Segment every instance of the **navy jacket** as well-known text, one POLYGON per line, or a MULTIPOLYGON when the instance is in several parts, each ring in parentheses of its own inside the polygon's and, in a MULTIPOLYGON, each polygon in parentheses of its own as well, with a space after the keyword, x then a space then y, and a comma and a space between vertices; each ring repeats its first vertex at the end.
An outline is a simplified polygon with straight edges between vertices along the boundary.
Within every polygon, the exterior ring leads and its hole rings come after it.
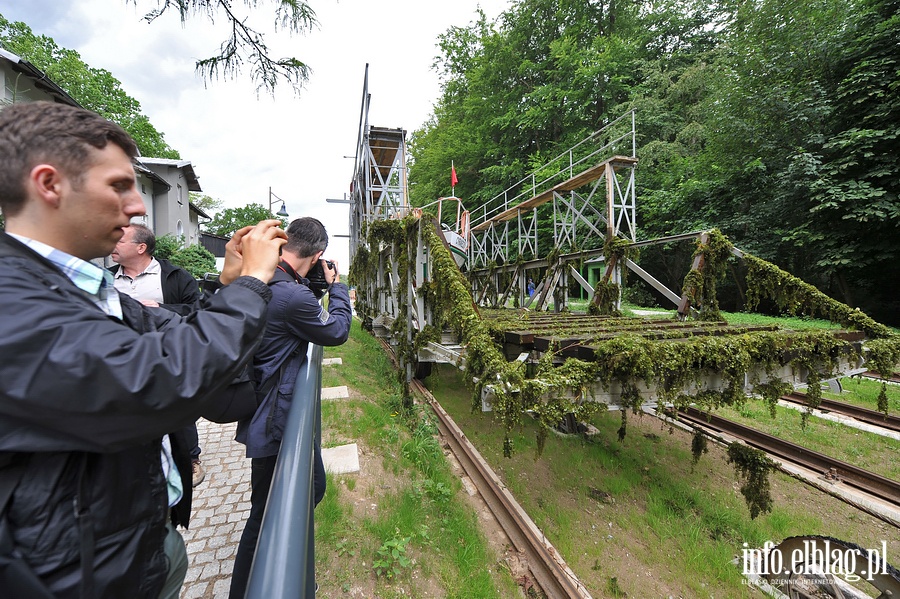
POLYGON ((28 461, 6 513, 16 548, 58 597, 78 597, 81 574, 79 520, 72 509, 82 463, 86 466, 82 482, 94 538, 94 578, 97 598, 157 598, 168 571, 163 546, 168 500, 160 462, 160 437, 193 421, 220 397, 220 391, 254 350, 265 323, 266 302, 271 296, 266 284, 245 276, 202 303, 203 309, 183 317, 168 311, 147 309, 132 299, 122 295, 123 321, 105 314, 51 263, 5 233, 0 233, 0 394, 0 451, 28 461))
POLYGON ((254 377, 258 388, 272 376, 278 376, 282 363, 280 378, 262 401, 253 417, 238 423, 236 440, 246 445, 248 458, 259 458, 277 455, 280 446, 288 411, 292 401, 296 379, 300 369, 305 362, 309 342, 324 346, 335 346, 344 343, 349 336, 352 314, 348 289, 343 283, 330 285, 328 311, 323 308, 307 285, 309 280, 297 276, 289 265, 282 262, 270 284, 273 296, 268 308, 267 325, 262 341, 254 357, 254 377))

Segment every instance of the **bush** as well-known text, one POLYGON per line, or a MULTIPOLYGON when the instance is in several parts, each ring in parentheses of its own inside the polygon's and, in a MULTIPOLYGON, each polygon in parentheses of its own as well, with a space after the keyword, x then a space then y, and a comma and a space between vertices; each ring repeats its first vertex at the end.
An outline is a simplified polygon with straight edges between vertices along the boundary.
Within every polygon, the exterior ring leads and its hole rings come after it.
POLYGON ((201 245, 195 244, 178 250, 170 256, 170 261, 175 265, 185 269, 189 272, 196 278, 201 278, 208 272, 217 273, 215 257, 212 253, 201 245))
POLYGON ((156 238, 156 248, 153 253, 154 257, 163 259, 170 260, 174 254, 182 249, 184 245, 184 236, 177 237, 173 234, 170 233, 156 238))

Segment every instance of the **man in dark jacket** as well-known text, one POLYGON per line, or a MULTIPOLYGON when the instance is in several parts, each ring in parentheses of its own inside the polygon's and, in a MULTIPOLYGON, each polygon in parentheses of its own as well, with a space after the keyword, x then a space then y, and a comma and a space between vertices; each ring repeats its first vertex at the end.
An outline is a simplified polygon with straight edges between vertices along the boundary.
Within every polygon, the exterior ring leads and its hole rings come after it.
MULTIPOLYGON (((111 259, 118 264, 108 269, 113 273, 115 288, 121 293, 132 297, 148 307, 168 309, 183 315, 190 313, 201 296, 199 285, 189 272, 164 259, 155 257, 156 239, 154 234, 147 226, 133 222, 126 230, 111 254, 111 259)), ((188 443, 191 463, 190 486, 195 487, 203 481, 205 475, 200 458, 201 451, 196 423, 192 423, 182 429, 188 443)), ((181 472, 185 477, 188 472, 181 472)))
MULTIPOLYGON (((125 130, 94 113, 62 104, 31 102, 11 105, 0 110, 0 204, 7 230, 0 234, 0 448, 0 476, 11 493, 1 514, 15 551, 55 597, 77 597, 158 599, 167 574, 165 547, 170 498, 178 495, 178 475, 170 462, 164 466, 162 436, 195 420, 214 405, 221 390, 253 353, 264 328, 271 276, 284 235, 271 220, 239 231, 230 243, 233 259, 221 278, 230 284, 186 318, 169 311, 152 311, 114 290, 111 273, 88 262, 111 253, 132 218, 144 214, 143 200, 136 189, 132 160, 138 151, 125 130)), ((1 572, 0 588, 8 588, 1 572)))
MULTIPOLYGON (((305 277, 314 266, 327 264, 321 258, 329 240, 323 224, 315 218, 305 217, 294 220, 287 229, 288 242, 283 246, 282 259, 270 283, 273 297, 268 310, 268 323, 261 343, 254 358, 254 376, 258 388, 263 388, 271 377, 278 377, 252 418, 238 423, 236 440, 247 446, 246 454, 251 460, 251 508, 239 545, 232 574, 230 596, 234 599, 244 597, 255 549, 297 376, 307 357, 308 343, 334 347, 345 342, 349 334, 352 316, 348 288, 341 283, 336 262, 323 267, 329 295, 327 311, 318 301, 305 277)), ((325 472, 321 457, 320 440, 316 439, 314 458, 314 503, 318 504, 325 495, 325 472)))
POLYGON ((197 281, 188 271, 173 264, 167 260, 155 257, 156 237, 147 225, 132 223, 117 244, 110 256, 117 265, 110 268, 115 278, 115 285, 118 290, 137 299, 143 304, 150 307, 163 307, 185 316, 194 309, 193 305, 202 295, 197 281))

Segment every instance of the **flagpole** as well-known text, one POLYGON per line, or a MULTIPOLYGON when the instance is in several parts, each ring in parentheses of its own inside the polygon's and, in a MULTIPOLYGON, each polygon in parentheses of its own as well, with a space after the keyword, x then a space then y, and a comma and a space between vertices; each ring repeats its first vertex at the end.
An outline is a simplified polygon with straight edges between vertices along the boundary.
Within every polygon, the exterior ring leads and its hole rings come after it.
POLYGON ((451 196, 455 198, 455 182, 456 178, 455 173, 455 167, 454 162, 455 161, 451 160, 451 196))

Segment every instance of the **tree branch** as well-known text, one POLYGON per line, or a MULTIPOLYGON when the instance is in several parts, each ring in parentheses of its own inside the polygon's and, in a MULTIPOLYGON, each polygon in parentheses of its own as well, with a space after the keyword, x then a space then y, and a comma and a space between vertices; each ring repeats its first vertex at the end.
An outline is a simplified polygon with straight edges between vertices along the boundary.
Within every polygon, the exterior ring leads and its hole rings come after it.
MULTIPOLYGON (((205 16, 212 24, 222 11, 231 24, 231 34, 220 46, 218 54, 197 60, 195 64, 196 70, 206 82, 218 78, 234 79, 242 72, 242 68, 249 63, 251 80, 257 85, 257 92, 262 90, 273 95, 278 83, 288 82, 297 94, 307 81, 310 73, 308 65, 295 57, 275 58, 271 56, 263 34, 247 25, 247 17, 242 18, 236 14, 229 0, 157 0, 159 6, 144 15, 144 20, 151 23, 170 9, 177 11, 182 23, 195 16, 205 16)), ((286 30, 290 33, 304 34, 318 25, 314 10, 303 0, 272 0, 276 5, 274 19, 275 31, 286 30)), ((257 10, 261 0, 243 0, 243 4, 250 10, 257 10)), ((125 0, 137 5, 140 0, 125 0)))

